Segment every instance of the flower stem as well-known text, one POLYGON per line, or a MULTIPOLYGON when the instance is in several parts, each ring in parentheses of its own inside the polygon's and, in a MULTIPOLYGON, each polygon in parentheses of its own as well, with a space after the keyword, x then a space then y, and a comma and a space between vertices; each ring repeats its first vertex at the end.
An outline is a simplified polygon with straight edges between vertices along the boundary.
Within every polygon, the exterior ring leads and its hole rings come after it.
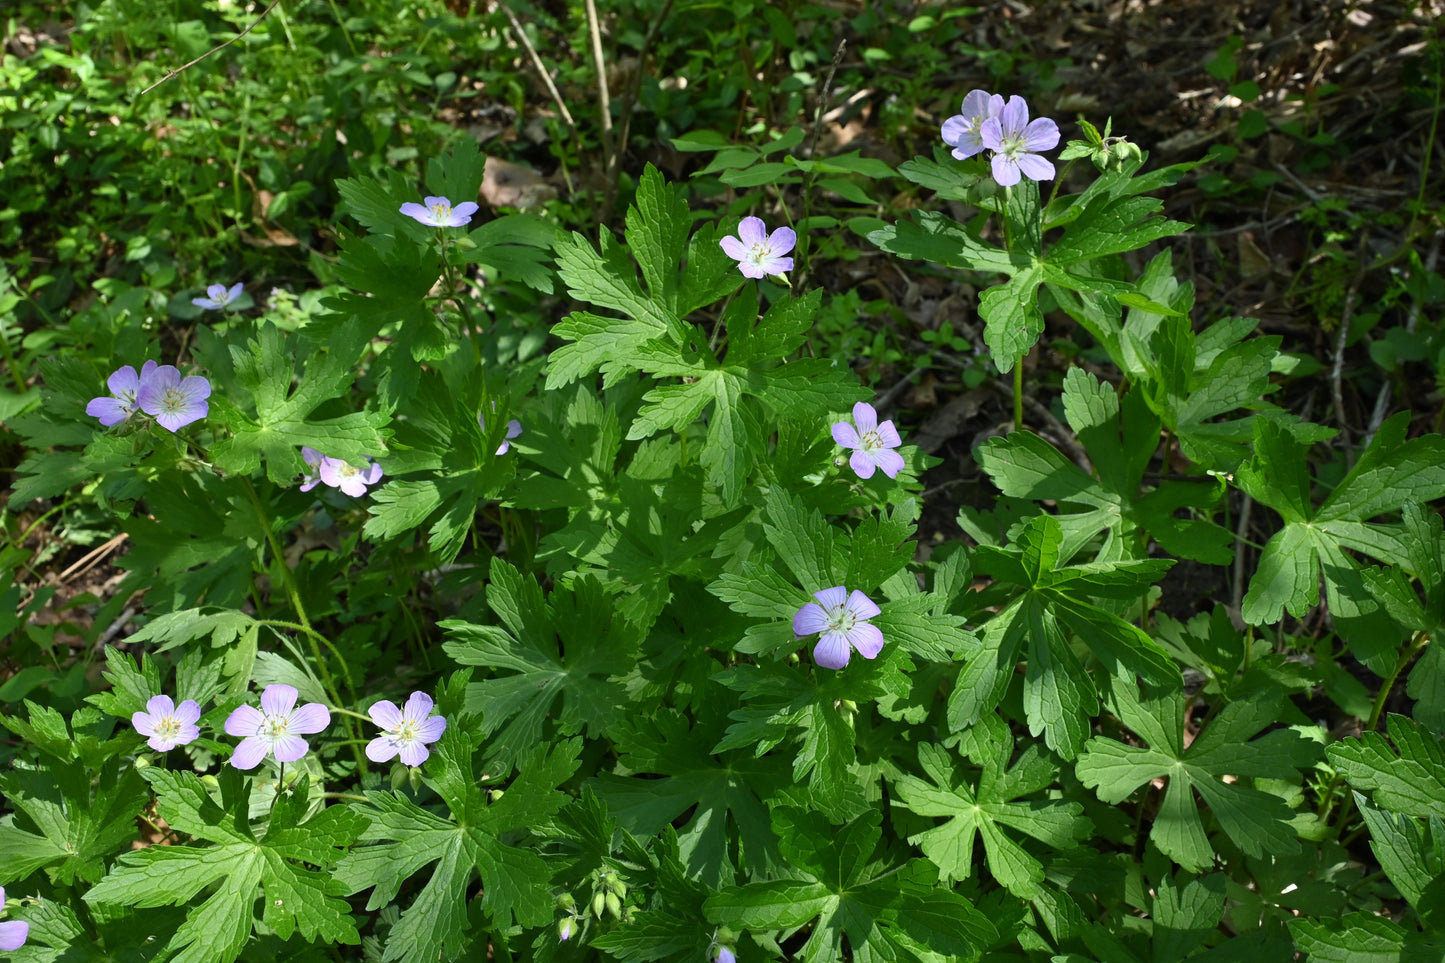
POLYGON ((1023 364, 1025 355, 1021 353, 1016 360, 1013 369, 1013 394, 1014 426, 1015 430, 1022 430, 1023 426, 1023 364))

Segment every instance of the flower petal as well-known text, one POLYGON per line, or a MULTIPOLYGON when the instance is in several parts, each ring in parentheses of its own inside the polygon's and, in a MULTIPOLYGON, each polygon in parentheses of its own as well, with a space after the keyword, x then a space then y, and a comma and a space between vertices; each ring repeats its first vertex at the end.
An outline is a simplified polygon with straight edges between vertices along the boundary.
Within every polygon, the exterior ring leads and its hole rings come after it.
POLYGON ((865 480, 872 477, 876 468, 874 456, 860 450, 853 452, 848 461, 858 477, 865 480))
POLYGON ((200 734, 199 727, 193 724, 182 724, 175 739, 175 745, 186 745, 198 738, 200 734))
POLYGON ((815 592, 814 596, 827 612, 836 611, 844 605, 847 597, 847 589, 843 586, 835 586, 815 592))
POLYGON ((1018 166, 1013 160, 1000 153, 995 153, 991 160, 992 173, 995 181, 1001 186, 1008 187, 1018 184, 1021 178, 1018 166))
POLYGON ((793 621, 793 629, 797 637, 803 637, 824 631, 828 625, 828 618, 823 609, 817 603, 806 603, 795 615, 793 621))
POLYGON ((844 605, 845 609, 860 620, 870 619, 880 614, 881 610, 873 601, 860 590, 853 590, 844 605))
POLYGON ((271 684, 266 687, 261 696, 261 707, 266 714, 274 716, 284 716, 290 713, 295 705, 299 694, 296 688, 287 684, 271 684))
POLYGON ((388 762, 398 754, 398 744, 388 736, 380 736, 370 741, 367 745, 365 751, 367 758, 374 762, 381 763, 388 762))
POLYGON ((722 248, 727 255, 735 260, 741 261, 748 256, 748 250, 737 237, 727 236, 721 239, 719 243, 722 248))
POLYGON ((255 707, 248 705, 243 705, 238 707, 229 715, 224 724, 223 728, 228 735, 235 736, 253 737, 258 734, 265 721, 264 715, 255 707))
POLYGON ((305 740, 296 735, 285 735, 276 739, 272 746, 272 752, 277 761, 284 763, 297 761, 307 754, 309 747, 305 740))
POLYGON ((125 365, 111 374, 107 380, 107 385, 113 395, 118 397, 125 393, 135 394, 139 390, 140 378, 133 366, 125 365))
POLYGON ((402 745, 400 749, 400 759, 403 764, 410 767, 419 766, 430 756, 430 750, 420 743, 413 741, 402 745))
POLYGON ((441 716, 432 716, 421 723, 416 730, 416 739, 423 743, 433 743, 440 739, 446 728, 446 718, 441 716))
POLYGON ((861 445, 861 438, 853 425, 846 422, 837 422, 832 425, 831 434, 836 443, 842 447, 852 449, 858 449, 861 445))
POLYGON ((147 713, 138 711, 132 714, 132 724, 139 734, 146 736, 153 736, 155 732, 155 723, 157 720, 147 713))
POLYGON ((184 726, 192 725, 200 719, 202 713, 200 705, 196 701, 187 699, 181 702, 174 711, 174 718, 184 726))
POLYGON ((851 651, 847 638, 842 632, 832 631, 823 634, 814 648, 813 653, 816 664, 831 669, 841 669, 847 665, 851 651))
POLYGON ((857 402, 853 407, 853 415, 859 434, 865 434, 876 429, 878 422, 876 411, 872 405, 866 402, 857 402))
POLYGON ((110 397, 98 397, 91 400, 87 405, 85 413, 90 416, 98 418, 101 424, 106 427, 112 426, 126 419, 132 410, 128 405, 116 398, 110 397))
POLYGON ((236 747, 229 764, 238 769, 247 770, 256 768, 266 756, 268 749, 268 743, 259 736, 252 736, 242 740, 236 747))
POLYGON ((893 422, 888 420, 879 425, 876 430, 880 440, 886 448, 895 448, 901 446, 901 438, 893 422))
POLYGON ((1023 154, 1017 158, 1018 167, 1024 175, 1035 181, 1052 180, 1055 176, 1055 167, 1050 161, 1036 154, 1023 154))
POLYGON ((369 708, 368 713, 373 722, 381 728, 388 730, 398 727, 403 721, 402 713, 395 704, 389 701, 383 700, 375 703, 369 708))
POLYGON ((946 119, 941 126, 941 135, 946 145, 953 146, 958 146, 961 139, 972 132, 971 126, 963 115, 955 115, 946 119))
POLYGON ((979 128, 979 138, 984 147, 990 150, 998 151, 1002 149, 1002 127, 999 117, 988 117, 979 128))
POLYGON ((319 733, 330 725, 330 714, 327 707, 319 703, 310 703, 300 707, 290 714, 289 727, 290 731, 301 734, 310 734, 319 733))
POLYGON ((1039 118, 1029 123, 1023 132, 1024 141, 1028 150, 1032 152, 1052 149, 1058 145, 1060 134, 1057 124, 1051 119, 1045 118, 1039 118))
POLYGON ((13 920, 0 923, 0 951, 12 951, 21 947, 27 941, 29 925, 26 921, 13 920))
MULTIPOLYGON (((796 246, 796 233, 792 228, 784 226, 775 230, 767 239, 767 243, 775 256, 785 255, 796 246)), ((791 258, 787 268, 792 269, 791 258)))
POLYGON ((870 624, 856 624, 848 634, 849 643, 863 656, 868 659, 874 659, 880 652, 885 642, 881 630, 870 624))
POLYGON ((433 699, 426 693, 418 691, 412 693, 402 709, 402 714, 408 721, 419 722, 426 719, 431 713, 434 703, 433 699))
POLYGON ((738 235, 744 246, 749 248, 766 242, 767 238, 766 226, 760 217, 750 216, 742 219, 738 227, 738 235))
POLYGON ((894 478, 905 468, 905 460, 898 452, 890 450, 882 450, 874 453, 873 458, 878 468, 882 470, 887 477, 894 478))

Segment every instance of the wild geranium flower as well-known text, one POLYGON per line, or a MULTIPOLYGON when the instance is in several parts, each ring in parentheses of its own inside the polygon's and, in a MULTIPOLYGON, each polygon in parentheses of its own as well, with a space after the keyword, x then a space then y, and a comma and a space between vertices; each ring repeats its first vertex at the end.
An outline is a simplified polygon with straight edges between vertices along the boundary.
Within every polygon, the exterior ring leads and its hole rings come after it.
POLYGON ((1030 122, 1028 106, 1021 96, 1013 95, 999 114, 985 119, 980 128, 980 137, 984 146, 994 152, 991 162, 993 177, 1000 186, 1014 186, 1025 176, 1036 181, 1053 179, 1056 173, 1053 164, 1035 152, 1055 148, 1061 138, 1057 124, 1052 119, 1040 118, 1030 122))
MULTIPOLYGON (((521 423, 515 419, 509 419, 506 425, 506 431, 504 440, 495 453, 499 456, 508 453, 510 446, 510 440, 519 436, 523 431, 521 423)), ((481 429, 485 432, 486 424, 484 415, 479 412, 478 419, 481 429)))
POLYGON ((87 403, 86 414, 99 419, 102 425, 109 427, 129 418, 138 406, 137 401, 141 387, 151 379, 159 366, 157 362, 150 360, 145 362, 139 374, 132 365, 122 366, 109 376, 106 383, 113 396, 98 396, 87 403))
POLYGON ((713 963, 736 963, 736 956, 733 950, 729 947, 718 945, 712 958, 713 963))
MULTIPOLYGON (((28 937, 29 923, 16 920, 0 922, 0 951, 12 951, 21 947, 26 941, 28 937)), ((0 886, 0 909, 3 909, 5 898, 4 888, 0 886)))
POLYGON ((739 262, 739 269, 747 278, 758 279, 768 275, 783 275, 794 267, 793 258, 784 256, 796 245, 796 232, 790 228, 782 226, 768 235, 764 222, 759 218, 750 216, 743 219, 738 226, 738 237, 728 236, 721 239, 720 244, 727 255, 739 262))
POLYGON ((879 615, 882 610, 858 589, 848 593, 845 587, 837 586, 813 593, 817 603, 807 603, 796 614, 793 621, 794 634, 800 638, 821 632, 821 636, 813 652, 815 663, 826 668, 841 669, 847 665, 853 648, 870 661, 879 654, 884 643, 882 632, 866 620, 879 615))
POLYGON ((154 751, 165 752, 179 745, 185 745, 198 738, 200 731, 196 723, 202 714, 199 704, 192 700, 185 700, 177 707, 170 697, 162 694, 151 697, 147 702, 145 712, 137 712, 132 715, 133 725, 139 733, 148 737, 147 743, 154 751))
POLYGON ((1005 103, 1003 96, 976 89, 967 94, 962 103, 961 114, 949 117, 941 126, 942 138, 952 149, 952 154, 956 159, 964 160, 982 151, 985 147, 981 138, 981 126, 987 118, 996 116, 1004 109, 1005 103))
POLYGON ((172 432, 207 415, 209 408, 207 400, 212 390, 209 380, 200 376, 182 376, 176 366, 164 365, 156 368, 149 378, 142 381, 137 396, 138 405, 142 411, 155 417, 158 424, 172 432))
POLYGON ((879 425, 876 411, 870 403, 858 402, 853 407, 854 426, 844 422, 834 423, 831 430, 832 436, 839 445, 853 450, 850 460, 851 466, 860 479, 870 479, 877 468, 890 478, 894 478, 905 466, 904 458, 894 450, 901 445, 901 439, 891 419, 879 425))
POLYGON ((430 751, 425 745, 439 740, 446 727, 446 718, 439 716, 430 716, 434 705, 432 698, 423 692, 413 692, 401 710, 389 701, 378 701, 369 708, 369 716, 383 731, 383 735, 372 740, 366 747, 367 757, 377 763, 387 762, 399 754, 402 763, 407 766, 419 766, 429 757, 430 751))
POLYGON ((207 287, 206 297, 192 298, 193 305, 209 310, 221 310, 233 303, 240 297, 243 291, 243 285, 240 281, 228 288, 221 284, 214 284, 207 287))
POLYGON ((410 217, 425 225, 437 227, 453 227, 466 225, 480 207, 476 202, 466 202, 453 207, 448 197, 426 196, 422 205, 411 201, 400 206, 400 213, 410 217))
POLYGON ((373 459, 369 459, 367 464, 358 466, 337 458, 323 457, 318 470, 320 480, 331 487, 337 488, 351 497, 359 497, 366 493, 367 486, 376 484, 384 474, 381 466, 373 459))
POLYGON ((300 488, 300 492, 307 492, 314 488, 322 480, 319 472, 319 468, 326 456, 317 450, 303 445, 302 450, 303 460, 313 471, 304 474, 300 488))
POLYGON ((255 768, 269 753, 280 763, 299 761, 309 750, 309 745, 300 736, 322 732, 330 723, 329 709, 319 703, 310 703, 297 708, 298 689, 286 684, 267 685, 261 696, 261 710, 249 705, 239 706, 227 719, 223 728, 228 735, 243 737, 231 757, 231 764, 239 769, 248 770, 255 768))

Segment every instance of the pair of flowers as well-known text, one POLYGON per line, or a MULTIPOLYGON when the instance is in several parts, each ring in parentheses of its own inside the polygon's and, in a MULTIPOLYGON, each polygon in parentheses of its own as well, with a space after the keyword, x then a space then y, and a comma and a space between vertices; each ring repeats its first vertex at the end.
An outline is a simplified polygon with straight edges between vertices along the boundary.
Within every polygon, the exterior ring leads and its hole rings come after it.
POLYGON ((157 424, 172 432, 206 416, 209 410, 208 399, 212 390, 209 380, 200 376, 183 376, 174 365, 160 365, 152 360, 144 363, 139 374, 132 365, 121 366, 106 379, 112 395, 93 398, 87 405, 86 414, 99 419, 102 425, 109 427, 128 419, 138 410, 155 418, 157 424))
MULTIPOLYGON (((224 725, 225 733, 242 738, 230 760, 237 769, 252 770, 270 754, 280 763, 299 761, 310 749, 302 736, 318 733, 330 726, 330 711, 321 703, 310 703, 297 707, 298 689, 286 684, 271 684, 262 692, 260 709, 245 704, 230 713, 224 725)), ((432 715, 434 701, 424 692, 413 692, 402 709, 386 700, 375 702, 368 711, 373 722, 382 729, 382 734, 369 742, 365 752, 372 761, 382 764, 398 756, 405 766, 420 766, 431 754, 426 745, 439 739, 446 728, 446 718, 432 715)), ((133 713, 132 723, 154 751, 164 752, 198 738, 201 707, 193 700, 185 700, 177 707, 168 695, 156 695, 147 700, 146 711, 133 713)))
POLYGON ((1024 176, 1036 181, 1054 179, 1054 165, 1036 152, 1057 147, 1061 135, 1057 125, 1052 119, 1041 118, 1030 121, 1028 107, 1024 99, 1014 94, 1005 102, 1003 96, 975 88, 964 97, 960 114, 948 118, 942 125, 942 137, 956 159, 964 160, 986 149, 993 152, 991 162, 992 175, 998 184, 1006 187, 1018 184, 1024 176))
POLYGON ((308 492, 321 482, 352 497, 360 497, 366 493, 368 486, 376 484, 384 474, 381 466, 371 458, 365 465, 357 466, 338 458, 329 457, 309 446, 302 446, 302 458, 313 471, 304 475, 300 488, 301 492, 308 492))

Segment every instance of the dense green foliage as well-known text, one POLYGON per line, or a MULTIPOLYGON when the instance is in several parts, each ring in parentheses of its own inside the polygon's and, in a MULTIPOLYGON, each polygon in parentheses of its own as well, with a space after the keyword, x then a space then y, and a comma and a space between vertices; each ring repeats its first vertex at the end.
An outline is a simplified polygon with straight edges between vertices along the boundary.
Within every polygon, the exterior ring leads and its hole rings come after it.
MULTIPOLYGON (((1403 213, 1351 219, 1396 243, 1308 302, 1346 305, 1320 352, 1199 291, 1172 196, 1265 197, 1274 182, 1226 173, 1260 133, 1248 109, 1213 158, 1161 163, 1117 121, 1044 110, 1062 62, 978 45, 964 8, 840 14, 820 4, 660 3, 514 10, 429 1, 256 5, 110 0, 63 10, 29 0, 8 18, 0 73, 0 445, 10 477, 0 558, 0 874, 7 920, 30 925, 15 961, 455 960, 1145 961, 1425 961, 1445 952, 1445 661, 1433 637, 1445 615, 1445 444, 1408 382, 1439 370, 1445 285, 1423 243, 1441 232, 1440 190, 1423 162, 1403 213), (1000 187, 983 156, 960 160, 936 143, 936 127, 971 86, 1025 94, 1064 128, 1056 179, 1000 187), (909 381, 936 371, 957 397, 995 396, 1001 423, 967 445, 974 481, 924 443, 924 402, 898 402, 909 381), (297 755, 237 769, 238 722, 282 687, 330 712, 297 755), (884 646, 830 669, 798 619, 836 586, 868 597, 884 646), (205 413, 174 431, 108 376, 151 360, 208 380, 205 413), (376 703, 428 692, 447 723, 414 766, 377 752, 376 703), (746 279, 722 245, 746 214, 798 231, 789 274, 746 279), (838 429, 870 400, 902 430, 901 469, 862 473, 838 429), (881 135, 864 149, 823 142, 824 117, 862 78, 877 84, 881 135), (198 703, 200 736, 163 748, 142 726, 158 694, 198 703), (879 279, 894 275, 965 300, 965 321, 922 320, 879 279), (431 227, 402 207, 433 196, 488 203, 466 225, 431 227), (503 204, 488 156, 557 171, 503 204), (595 108, 594 37, 615 66, 607 123, 595 108), (191 301, 219 279, 245 291, 219 311, 191 301), (1343 417, 1345 392, 1381 399, 1360 423, 1343 417), (527 45, 548 63, 558 99, 541 92, 527 45), (197 57, 256 22, 241 39, 170 78, 167 67, 197 57), (111 397, 125 412, 103 427, 92 400, 111 397)), ((1436 36, 1412 51, 1399 110, 1440 101, 1443 52, 1436 36)), ((1200 66, 1253 103, 1233 38, 1200 66)), ((1338 206, 1314 197, 1322 262, 1335 257, 1338 206)), ((1298 175, 1337 145, 1283 124, 1272 135, 1309 147, 1298 175)))

